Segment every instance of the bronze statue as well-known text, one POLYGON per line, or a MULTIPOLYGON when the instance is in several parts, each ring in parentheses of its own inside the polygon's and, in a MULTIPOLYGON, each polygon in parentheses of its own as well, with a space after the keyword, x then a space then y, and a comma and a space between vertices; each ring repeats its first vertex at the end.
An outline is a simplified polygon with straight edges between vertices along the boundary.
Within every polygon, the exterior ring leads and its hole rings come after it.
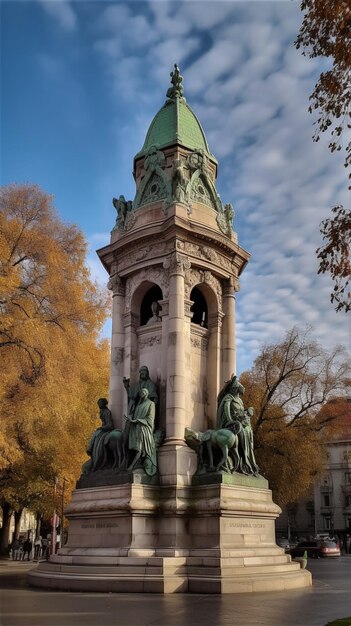
POLYGON ((127 215, 132 209, 132 201, 126 201, 124 195, 120 195, 118 199, 113 197, 112 202, 117 212, 116 224, 115 228, 119 228, 124 226, 126 221, 127 215))
POLYGON ((185 440, 188 446, 197 452, 199 461, 200 471, 205 468, 209 471, 218 471, 222 470, 230 473, 237 470, 240 462, 240 458, 238 452, 238 437, 231 431, 227 429, 209 430, 204 433, 198 432, 190 428, 185 428, 185 440), (207 454, 207 458, 203 458, 205 450, 207 454), (215 467, 214 460, 217 456, 217 462, 215 467), (218 451, 220 452, 219 461, 218 460, 218 451))
POLYGON ((139 382, 134 386, 130 388, 130 379, 123 377, 123 383, 128 395, 129 404, 128 405, 128 413, 133 414, 137 400, 139 399, 139 393, 141 389, 148 389, 149 399, 152 400, 156 405, 158 402, 158 396, 156 386, 154 382, 150 379, 149 375, 149 371, 147 366, 141 366, 139 370, 139 382))
POLYGON ((196 451, 198 455, 198 472, 223 471, 232 473, 236 471, 243 474, 258 476, 259 468, 255 460, 251 419, 253 415, 252 406, 245 410, 242 399, 245 389, 236 376, 232 375, 229 381, 226 381, 217 398, 217 414, 216 429, 200 433, 189 428, 185 428, 185 438, 187 445, 196 451))
POLYGON ((245 390, 242 384, 238 381, 237 377, 233 375, 230 380, 226 382, 218 396, 217 424, 217 428, 226 428, 238 435, 239 443, 239 457, 240 455, 239 471, 245 474, 249 474, 258 475, 259 469, 256 463, 253 448, 253 434, 250 419, 253 413, 252 406, 246 412, 242 399, 245 390))
POLYGON ((100 417, 102 425, 94 432, 89 442, 87 449, 87 453, 91 458, 91 466, 90 471, 94 471, 103 465, 105 456, 104 447, 109 439, 111 431, 114 429, 111 412, 108 407, 108 402, 106 398, 100 398, 97 403, 100 410, 100 417))
POLYGON ((173 100, 178 97, 181 98, 183 97, 183 85, 182 87, 183 78, 178 67, 175 63, 174 67, 174 71, 170 72, 172 86, 168 89, 166 94, 167 98, 173 100))
POLYGON ((152 476, 157 472, 156 451, 155 441, 153 436, 155 416, 155 403, 149 399, 149 391, 145 388, 141 388, 139 392, 139 402, 135 405, 133 413, 124 417, 129 423, 128 446, 129 451, 135 451, 134 457, 128 468, 130 472, 139 465, 143 468, 148 475, 152 476))

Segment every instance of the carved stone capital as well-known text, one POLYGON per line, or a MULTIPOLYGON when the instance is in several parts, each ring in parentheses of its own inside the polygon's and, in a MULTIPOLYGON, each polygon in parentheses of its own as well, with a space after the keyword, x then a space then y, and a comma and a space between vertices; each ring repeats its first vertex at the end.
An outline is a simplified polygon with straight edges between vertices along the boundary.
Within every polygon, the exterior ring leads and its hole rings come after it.
POLYGON ((224 317, 224 313, 220 311, 218 311, 218 312, 210 314, 208 318, 208 329, 210 330, 214 328, 221 328, 222 326, 222 322, 224 317))
POLYGON ((173 251, 164 261, 163 266, 166 271, 168 269, 169 275, 176 274, 180 275, 184 277, 185 276, 185 272, 191 268, 191 264, 189 258, 181 254, 177 251, 173 251))
POLYGON ((230 278, 224 281, 223 286, 224 296, 232 296, 234 292, 238 292, 240 289, 240 283, 238 278, 234 277, 230 277, 230 278))
POLYGON ((116 273, 112 274, 114 275, 111 275, 107 285, 108 289, 112 291, 114 296, 115 295, 119 295, 124 296, 125 294, 125 287, 123 282, 120 276, 116 273))

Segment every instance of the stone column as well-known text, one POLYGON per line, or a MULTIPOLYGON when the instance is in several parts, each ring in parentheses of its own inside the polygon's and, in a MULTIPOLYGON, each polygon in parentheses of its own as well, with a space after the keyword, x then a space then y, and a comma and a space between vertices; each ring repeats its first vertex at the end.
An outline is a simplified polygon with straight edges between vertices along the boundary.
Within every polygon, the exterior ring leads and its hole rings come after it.
POLYGON ((110 382, 110 391, 109 406, 112 413, 113 420, 116 427, 121 427, 122 419, 124 389, 122 381, 123 377, 124 343, 124 300, 125 292, 124 285, 113 264, 112 265, 110 279, 108 283, 108 287, 112 292, 112 326, 111 349, 110 382))
POLYGON ((162 343, 161 360, 160 364, 161 368, 161 375, 159 393, 159 425, 166 433, 166 400, 167 378, 167 366, 168 344, 168 327, 169 305, 168 299, 158 301, 162 308, 159 314, 162 319, 162 343))
POLYGON ((239 290, 238 280, 232 277, 226 281, 225 280, 223 299, 223 307, 225 316, 223 322, 223 365, 222 372, 223 380, 229 380, 232 374, 236 372, 236 353, 235 330, 235 297, 234 292, 239 290))
POLYGON ((209 315, 208 324, 208 328, 210 332, 208 349, 207 364, 207 385, 208 391, 209 413, 212 423, 209 427, 214 429, 216 426, 217 404, 217 396, 223 384, 220 378, 221 374, 220 367, 220 338, 222 327, 223 313, 219 311, 209 315))
POLYGON ((185 359, 185 333, 184 290, 184 282, 185 270, 190 269, 191 264, 187 257, 177 252, 172 252, 164 262, 164 268, 169 270, 169 307, 168 330, 167 375, 166 426, 166 442, 184 444, 184 431, 186 423, 186 406, 185 397, 186 379, 185 370, 186 366, 185 359))

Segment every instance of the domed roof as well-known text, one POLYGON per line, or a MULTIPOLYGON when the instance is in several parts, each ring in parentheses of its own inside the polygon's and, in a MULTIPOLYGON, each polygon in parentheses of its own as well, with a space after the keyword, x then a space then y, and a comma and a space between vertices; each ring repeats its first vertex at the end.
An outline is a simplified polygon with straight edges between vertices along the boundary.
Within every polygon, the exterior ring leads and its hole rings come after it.
POLYGON ((175 70, 171 73, 173 86, 167 90, 167 95, 168 99, 153 119, 148 130, 143 147, 140 152, 136 155, 136 159, 144 155, 152 146, 156 146, 160 149, 173 145, 179 144, 191 150, 195 151, 199 150, 207 153, 213 161, 217 162, 213 155, 210 153, 205 134, 198 119, 187 103, 183 96, 182 79, 178 68, 175 64, 175 70))

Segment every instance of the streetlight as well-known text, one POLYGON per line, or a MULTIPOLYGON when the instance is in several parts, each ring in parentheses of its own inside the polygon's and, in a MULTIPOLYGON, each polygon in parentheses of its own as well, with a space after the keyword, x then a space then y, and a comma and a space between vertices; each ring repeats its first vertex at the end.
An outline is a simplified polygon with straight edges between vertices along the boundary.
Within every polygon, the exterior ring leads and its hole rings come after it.
POLYGON ((55 554, 56 544, 56 533, 57 521, 58 517, 56 513, 56 493, 57 489, 58 477, 54 475, 54 506, 53 515, 51 519, 51 529, 50 550, 50 555, 54 555, 55 554))
POLYGON ((68 483, 69 481, 65 478, 63 476, 62 480, 63 480, 62 490, 61 509, 61 522, 60 541, 60 548, 62 547, 63 539, 64 519, 64 501, 65 489, 65 485, 66 481, 68 483))

